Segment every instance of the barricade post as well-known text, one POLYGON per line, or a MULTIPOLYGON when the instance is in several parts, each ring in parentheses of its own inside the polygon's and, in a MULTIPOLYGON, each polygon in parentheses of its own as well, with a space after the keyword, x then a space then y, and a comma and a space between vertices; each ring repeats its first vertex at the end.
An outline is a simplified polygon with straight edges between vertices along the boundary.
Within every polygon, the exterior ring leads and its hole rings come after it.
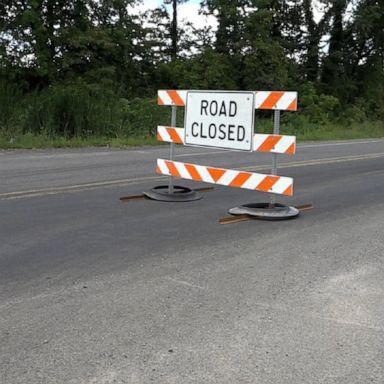
MULTIPOLYGON (((280 110, 275 110, 274 113, 274 123, 273 134, 278 135, 280 131, 280 110)), ((277 169, 278 163, 277 165, 278 158, 276 153, 275 153, 271 156, 273 156, 272 165, 272 175, 277 175, 277 169)), ((270 208, 274 207, 276 203, 276 199, 275 195, 271 194, 270 197, 270 202, 271 206, 270 208)))
MULTIPOLYGON (((172 110, 171 121, 172 126, 176 126, 177 116, 177 108, 176 106, 172 106, 172 110)), ((169 184, 169 190, 168 192, 170 195, 174 193, 173 177, 171 176, 170 175, 169 184)), ((174 149, 175 145, 172 141, 172 143, 170 143, 170 160, 173 161, 174 159, 174 149)))

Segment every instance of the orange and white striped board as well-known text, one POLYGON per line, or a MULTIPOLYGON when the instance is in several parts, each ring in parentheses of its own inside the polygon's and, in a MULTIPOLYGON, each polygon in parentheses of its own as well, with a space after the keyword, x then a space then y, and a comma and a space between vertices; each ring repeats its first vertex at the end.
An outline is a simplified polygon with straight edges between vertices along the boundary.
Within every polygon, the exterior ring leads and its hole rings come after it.
POLYGON ((175 106, 186 106, 187 91, 185 90, 158 90, 158 105, 175 106))
MULTIPOLYGON (((295 111, 297 110, 297 98, 298 100, 297 92, 285 91, 255 91, 255 109, 268 110, 295 111)), ((188 90, 158 90, 158 105, 175 106, 185 107, 188 90)))
POLYGON ((265 134, 255 134, 253 140, 253 150, 257 152, 263 152, 283 154, 290 155, 294 155, 296 151, 296 136, 281 135, 265 134))
MULTIPOLYGON (((253 147, 253 151, 258 152, 276 153, 281 154, 294 155, 296 151, 296 137, 294 136, 277 135, 267 134, 255 134, 254 137, 253 147)), ((175 143, 180 144, 184 144, 184 128, 171 127, 161 126, 157 126, 157 139, 160 141, 175 143)))
POLYGON ((170 127, 162 126, 158 126, 157 129, 157 140, 160 141, 173 143, 180 144, 184 144, 184 128, 170 127))
POLYGON ((273 91, 257 91, 255 98, 255 109, 268 110, 294 111, 298 110, 297 109, 297 92, 273 91))
POLYGON ((293 178, 272 175, 268 175, 256 173, 218 168, 160 159, 158 158, 156 172, 160 174, 186 179, 220 185, 240 188, 289 196, 293 195, 293 178))

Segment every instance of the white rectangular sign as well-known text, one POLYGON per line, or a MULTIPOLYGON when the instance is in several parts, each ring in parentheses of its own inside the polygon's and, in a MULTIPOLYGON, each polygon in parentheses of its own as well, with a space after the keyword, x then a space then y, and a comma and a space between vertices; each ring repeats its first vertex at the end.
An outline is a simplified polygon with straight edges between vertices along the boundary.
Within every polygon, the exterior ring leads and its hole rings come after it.
POLYGON ((185 119, 185 144, 207 147, 214 147, 228 149, 247 151, 253 151, 252 143, 254 131, 254 92, 202 91, 188 91, 187 96, 185 119))

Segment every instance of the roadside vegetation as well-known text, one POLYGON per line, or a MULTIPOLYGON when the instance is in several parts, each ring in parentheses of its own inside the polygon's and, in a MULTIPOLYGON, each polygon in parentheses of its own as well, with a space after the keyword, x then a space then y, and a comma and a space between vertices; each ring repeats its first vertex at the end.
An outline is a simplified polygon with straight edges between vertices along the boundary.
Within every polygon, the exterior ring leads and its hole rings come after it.
MULTIPOLYGON (((170 108, 156 106, 156 90, 164 89, 298 90, 299 94, 299 112, 282 114, 282 133, 297 135, 299 140, 324 140, 384 137, 384 2, 369 0, 323 0, 316 2, 305 0, 293 2, 270 0, 202 0, 201 11, 207 15, 216 15, 217 29, 209 25, 199 29, 176 18, 180 0, 166 0, 162 7, 138 15, 132 11, 139 2, 134 0, 104 1, 86 0, 53 2, 46 0, 26 2, 11 0, 0 5, 0 148, 20 148, 141 145, 156 144, 155 129, 157 125, 167 125, 170 121, 170 108), (314 7, 321 5, 320 21, 314 7)), ((257 112, 256 131, 272 132, 271 113, 257 112)), ((183 114, 180 110, 178 126, 183 126, 183 114)))

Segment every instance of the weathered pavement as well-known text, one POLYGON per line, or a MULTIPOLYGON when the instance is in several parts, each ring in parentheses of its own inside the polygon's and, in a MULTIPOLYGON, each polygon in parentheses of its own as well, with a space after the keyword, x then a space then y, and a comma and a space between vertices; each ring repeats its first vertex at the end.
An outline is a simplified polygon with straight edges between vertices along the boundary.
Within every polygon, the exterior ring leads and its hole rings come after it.
MULTIPOLYGON (((146 148, 127 150, 69 150, 0 152, 0 384, 37 383, 289 383, 380 384, 384 382, 384 139, 351 142, 302 144, 294 157, 280 157, 281 168, 278 174, 295 177, 295 196, 291 199, 279 199, 293 204, 312 203, 315 208, 294 221, 282 222, 255 221, 223 226, 217 223, 229 208, 247 202, 267 201, 267 195, 242 190, 217 187, 200 201, 182 204, 145 201, 121 203, 119 197, 140 192, 167 180, 153 174, 155 158, 168 156, 168 147, 146 148)), ((177 154, 179 161, 269 172, 270 156, 179 147, 177 154)), ((181 184, 199 186, 182 180, 181 184)))

